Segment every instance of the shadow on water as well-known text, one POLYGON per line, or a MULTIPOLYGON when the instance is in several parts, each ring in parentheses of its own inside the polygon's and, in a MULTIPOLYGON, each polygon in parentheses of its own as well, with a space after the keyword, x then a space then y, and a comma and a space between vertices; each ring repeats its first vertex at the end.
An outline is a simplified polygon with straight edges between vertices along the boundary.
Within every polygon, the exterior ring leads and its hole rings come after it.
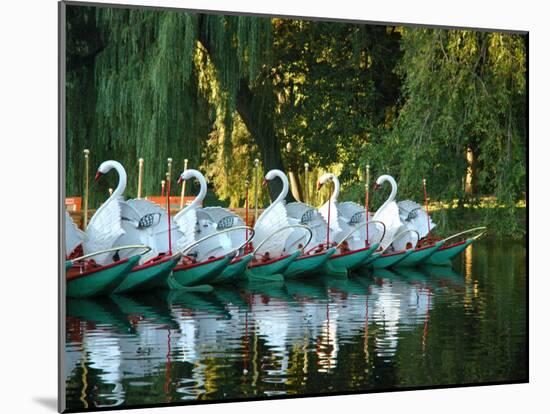
MULTIPOLYGON (((67 300, 66 364, 67 406, 76 409, 109 406, 161 403, 200 399, 210 400, 303 393, 329 393, 333 391, 388 389, 392 388, 512 380, 525 377, 525 251, 520 247, 479 242, 456 261, 453 267, 427 266, 411 269, 380 269, 357 273, 348 278, 321 276, 277 282, 249 282, 231 286, 220 286, 208 293, 190 293, 178 291, 156 291, 133 296, 117 296, 92 300, 67 300)), ((39 399, 55 410, 55 400, 39 399)))

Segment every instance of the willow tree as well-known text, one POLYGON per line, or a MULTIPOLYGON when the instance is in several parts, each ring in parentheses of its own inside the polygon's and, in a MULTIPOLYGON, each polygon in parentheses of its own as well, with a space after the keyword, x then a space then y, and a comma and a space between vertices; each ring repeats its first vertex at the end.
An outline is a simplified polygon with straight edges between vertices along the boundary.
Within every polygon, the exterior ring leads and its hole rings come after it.
POLYGON ((498 234, 522 234, 523 230, 518 219, 515 203, 525 197, 526 183, 526 44, 524 35, 461 30, 404 28, 401 43, 403 54, 396 72, 404 79, 401 92, 402 106, 389 133, 384 134, 381 145, 367 150, 365 156, 377 170, 387 170, 398 178, 400 197, 422 198, 422 178, 427 178, 432 199, 450 202, 458 201, 459 207, 467 203, 478 203, 487 196, 495 197, 498 208, 487 209, 486 220, 498 234))
MULTIPOLYGON (((230 165, 231 138, 235 113, 239 113, 257 144, 265 169, 283 168, 272 119, 274 97, 269 78, 268 66, 271 40, 271 20, 264 18, 211 15, 179 12, 101 7, 95 8, 67 5, 67 134, 68 193, 81 193, 81 150, 90 147, 95 162, 110 158, 118 159, 130 170, 140 156, 146 159, 144 189, 146 194, 158 193, 159 182, 164 176, 167 156, 174 159, 175 172, 182 168, 184 158, 190 159, 191 165, 199 166, 208 138, 214 129, 221 138, 220 151, 225 154, 224 165, 230 165)), ((135 192, 136 180, 130 179, 128 193, 135 192)))

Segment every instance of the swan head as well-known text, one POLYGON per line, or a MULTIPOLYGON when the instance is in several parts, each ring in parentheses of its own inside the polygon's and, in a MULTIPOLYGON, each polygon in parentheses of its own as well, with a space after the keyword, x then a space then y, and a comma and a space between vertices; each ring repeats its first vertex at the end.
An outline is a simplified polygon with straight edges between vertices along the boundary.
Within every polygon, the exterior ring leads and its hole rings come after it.
POLYGON ((376 181, 373 186, 375 190, 381 188, 381 186, 384 182, 388 182, 392 185, 392 189, 393 187, 397 188, 397 184, 394 178, 390 175, 385 174, 378 177, 376 181))
POLYGON ((262 183, 263 186, 266 186, 268 182, 278 177, 280 177, 282 180, 282 177, 286 175, 280 170, 276 169, 272 169, 274 170, 271 170, 266 174, 262 183))
POLYGON ((319 190, 323 184, 330 180, 333 181, 334 177, 335 177, 334 174, 330 173, 326 173, 320 176, 316 184, 317 191, 318 190, 319 190))
POLYGON ((194 177, 197 178, 202 175, 199 171, 192 169, 186 169, 188 170, 183 171, 181 175, 179 177, 177 183, 181 184, 183 181, 188 180, 194 177))
POLYGON ((105 161, 101 163, 96 173, 95 177, 95 181, 98 181, 102 176, 106 174, 113 169, 116 168, 117 164, 122 168, 121 164, 116 161, 110 160, 109 161, 105 161))

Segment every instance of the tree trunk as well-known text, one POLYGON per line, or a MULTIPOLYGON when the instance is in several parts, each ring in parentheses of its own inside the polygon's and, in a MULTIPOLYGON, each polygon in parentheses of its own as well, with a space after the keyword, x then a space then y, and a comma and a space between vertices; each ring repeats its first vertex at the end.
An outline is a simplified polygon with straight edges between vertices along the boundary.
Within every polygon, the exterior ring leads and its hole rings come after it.
POLYGON ((300 182, 298 173, 297 173, 296 173, 293 169, 289 170, 288 175, 290 183, 290 188, 293 196, 296 200, 300 201, 304 201, 303 191, 300 182))
MULTIPOLYGON (((237 110, 246 126, 248 130, 254 138, 260 150, 265 174, 272 169, 278 169, 285 172, 282 160, 279 142, 276 136, 273 119, 273 96, 269 90, 252 91, 245 80, 241 80, 237 96, 237 110)), ((279 195, 282 190, 282 182, 277 179, 269 182, 269 191, 271 200, 273 200, 279 195)), ((291 192, 289 192, 286 198, 287 202, 291 202, 295 200, 291 192)))
MULTIPOLYGON (((274 112, 274 101, 275 97, 269 80, 264 84, 252 91, 249 86, 246 80, 242 79, 239 85, 236 102, 237 110, 248 130, 253 137, 260 150, 264 169, 264 176, 270 169, 278 169, 285 171, 283 165, 279 143, 275 131, 273 116, 274 112)), ((199 19, 199 40, 209 54, 216 53, 209 41, 203 19, 199 19)), ((282 190, 282 184, 280 180, 273 180, 269 182, 269 191, 271 200, 273 200, 279 195, 282 190)), ((290 202, 295 200, 290 191, 285 199, 290 202)), ((237 60, 237 51, 234 47, 233 51, 235 54, 234 59, 237 60)))

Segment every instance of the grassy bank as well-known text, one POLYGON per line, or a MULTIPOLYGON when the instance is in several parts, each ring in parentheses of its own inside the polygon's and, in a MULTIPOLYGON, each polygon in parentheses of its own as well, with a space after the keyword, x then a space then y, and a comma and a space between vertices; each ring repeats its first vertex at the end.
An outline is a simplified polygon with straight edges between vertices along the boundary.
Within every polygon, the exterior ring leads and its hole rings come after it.
POLYGON ((503 207, 485 207, 474 206, 470 207, 441 207, 430 212, 433 220, 437 223, 436 233, 440 235, 447 236, 465 230, 476 227, 483 226, 487 226, 487 235, 499 239, 506 238, 521 239, 525 237, 527 229, 526 222, 527 209, 525 206, 512 209, 503 207))

